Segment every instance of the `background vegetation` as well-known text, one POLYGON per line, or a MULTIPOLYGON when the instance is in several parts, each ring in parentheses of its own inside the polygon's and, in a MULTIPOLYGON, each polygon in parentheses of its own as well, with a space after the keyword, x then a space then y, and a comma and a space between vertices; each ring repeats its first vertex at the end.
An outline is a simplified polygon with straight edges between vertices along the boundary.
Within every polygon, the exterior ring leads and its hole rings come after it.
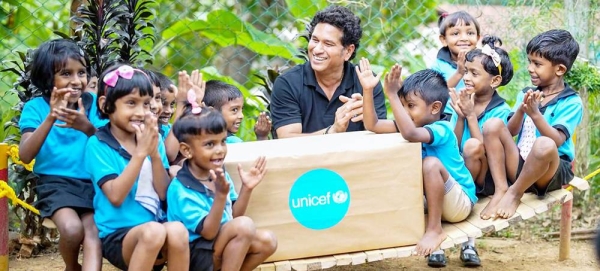
MULTIPOLYGON (((527 1, 522 0, 456 1, 450 3, 436 0, 371 1, 329 0, 250 0, 246 1, 218 0, 155 0, 135 1, 131 0, 127 3, 143 3, 148 10, 138 14, 144 18, 137 22, 149 23, 142 28, 133 29, 153 38, 140 40, 138 46, 121 50, 121 56, 147 51, 147 65, 161 71, 174 80, 178 70, 201 69, 206 79, 218 79, 237 85, 246 97, 245 119, 238 135, 245 140, 254 140, 253 125, 259 112, 267 110, 269 85, 278 71, 303 62, 306 40, 301 38, 306 23, 317 11, 332 3, 348 6, 361 18, 364 31, 357 57, 366 57, 376 64, 375 72, 383 72, 394 63, 401 63, 409 73, 428 67, 434 61, 438 47, 437 17, 440 12, 465 9, 476 17, 482 26, 482 33, 497 35, 503 39, 515 67, 515 76, 510 84, 499 91, 512 105, 517 92, 530 83, 526 68, 527 61, 523 49, 526 42, 535 34, 553 28, 567 28, 576 36, 582 47, 581 57, 588 60, 578 62, 568 79, 569 83, 580 91, 587 107, 585 120, 578 133, 577 175, 582 176, 600 167, 600 103, 597 98, 600 87, 600 77, 595 63, 600 58, 597 25, 599 15, 598 0, 562 1, 555 0, 527 1)), ((24 75, 27 62, 27 51, 35 48, 45 41, 60 37, 57 32, 73 35, 86 31, 72 31, 86 21, 70 19, 86 13, 78 12, 82 0, 5 0, 0 2, 0 59, 6 72, 0 73, 0 116, 4 125, 0 126, 0 141, 18 144, 19 133, 16 125, 21 103, 35 94, 18 79, 24 75)), ((11 165, 10 183, 22 197, 30 202, 34 200, 31 188, 35 183, 34 177, 19 166, 11 165)), ((24 229, 31 215, 19 209, 12 225, 30 235, 39 234, 37 229, 24 229)), ((592 180, 592 190, 587 194, 585 204, 595 203, 600 186, 600 177, 592 180)), ((115 30, 104 37, 129 42, 132 36, 115 30)))

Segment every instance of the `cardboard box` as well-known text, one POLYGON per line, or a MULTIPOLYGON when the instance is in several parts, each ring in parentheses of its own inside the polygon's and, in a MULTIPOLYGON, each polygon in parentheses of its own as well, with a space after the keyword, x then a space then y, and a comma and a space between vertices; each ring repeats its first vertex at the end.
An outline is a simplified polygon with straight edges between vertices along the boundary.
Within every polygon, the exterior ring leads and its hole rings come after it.
POLYGON ((402 246, 414 245, 424 234, 424 218, 421 153, 421 143, 407 143, 398 133, 378 135, 368 132, 347 133, 243 143, 228 145, 228 153, 226 157, 226 167, 239 191, 241 185, 237 168, 239 162, 247 171, 259 155, 267 156, 267 174, 253 192, 246 214, 254 220, 258 228, 272 230, 278 237, 278 249, 268 262, 402 246))

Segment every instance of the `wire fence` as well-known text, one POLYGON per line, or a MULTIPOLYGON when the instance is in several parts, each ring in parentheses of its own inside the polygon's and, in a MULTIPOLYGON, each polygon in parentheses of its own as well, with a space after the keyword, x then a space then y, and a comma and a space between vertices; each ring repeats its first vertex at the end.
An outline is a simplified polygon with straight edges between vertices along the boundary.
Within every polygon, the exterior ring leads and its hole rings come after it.
MULTIPOLYGON (((256 74, 264 73, 267 68, 291 65, 302 62, 297 48, 306 48, 306 42, 298 37, 304 30, 304 23, 318 10, 332 3, 348 6, 361 18, 364 31, 357 57, 366 57, 383 69, 398 61, 411 71, 429 67, 435 60, 436 53, 440 46, 438 39, 437 19, 440 12, 452 12, 464 9, 476 17, 481 26, 482 34, 496 35, 504 41, 504 46, 515 58, 524 57, 523 50, 528 40, 538 33, 553 28, 567 28, 573 31, 582 46, 582 55, 594 61, 600 58, 598 50, 599 42, 596 24, 598 20, 598 0, 578 1, 574 2, 546 0, 538 1, 471 1, 441 2, 433 0, 419 1, 414 0, 394 1, 377 0, 373 1, 317 1, 250 0, 244 1, 220 0, 216 1, 200 0, 153 0, 151 8, 153 12, 156 42, 145 44, 154 57, 152 66, 172 78, 181 69, 203 68, 230 77, 240 84, 250 89, 257 86, 256 74), (590 16, 590 20, 584 20, 585 16, 590 16)), ((81 0, 7 0, 0 2, 0 59, 6 68, 10 61, 20 61, 17 52, 33 48, 50 39, 59 37, 53 31, 70 33, 72 12, 81 4, 81 0)), ((0 73, 0 104, 11 105, 17 101, 17 97, 9 91, 16 79, 11 73, 0 73)))

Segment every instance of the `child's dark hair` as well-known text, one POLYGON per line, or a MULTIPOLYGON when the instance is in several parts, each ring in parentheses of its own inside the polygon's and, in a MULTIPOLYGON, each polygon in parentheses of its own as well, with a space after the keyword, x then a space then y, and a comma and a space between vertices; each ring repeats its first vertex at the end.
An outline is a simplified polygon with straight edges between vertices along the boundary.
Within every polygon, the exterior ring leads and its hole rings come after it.
POLYGON ((31 63, 31 83, 40 90, 43 96, 50 97, 54 86, 55 74, 65 67, 68 59, 78 60, 86 69, 86 72, 89 77, 90 71, 90 67, 89 62, 85 55, 83 50, 74 41, 67 39, 56 39, 44 43, 34 52, 31 63))
POLYGON ((173 83, 167 76, 162 73, 158 72, 155 72, 155 74, 159 81, 159 87, 161 91, 167 91, 171 93, 175 92, 174 91, 170 86, 174 84, 173 83))
POLYGON ((132 93, 134 89, 137 89, 140 96, 144 96, 148 95, 154 97, 153 88, 149 77, 146 73, 139 69, 134 69, 134 76, 130 79, 126 79, 122 77, 119 77, 114 87, 108 86, 104 81, 104 79, 108 73, 112 72, 127 64, 117 64, 112 66, 102 73, 98 79, 98 88, 97 95, 98 97, 105 96, 105 100, 103 108, 100 108, 99 99, 98 99, 97 104, 101 120, 102 119, 107 119, 109 115, 115 112, 116 108, 115 104, 117 100, 127 95, 132 93))
POLYGON ((481 63, 487 73, 495 76, 499 75, 503 78, 499 86, 504 86, 510 82, 513 76, 513 67, 507 52, 501 48, 497 47, 502 45, 501 39, 495 36, 485 36, 482 40, 482 44, 490 46, 500 57, 500 67, 497 67, 493 60, 490 56, 483 53, 482 49, 475 49, 468 52, 466 56, 466 61, 473 62, 474 58, 482 56, 481 63))
POLYGON ((226 131, 227 125, 223 116, 218 110, 207 107, 202 107, 202 111, 198 114, 193 114, 191 105, 187 104, 181 117, 177 120, 175 122, 172 129, 175 136, 179 142, 186 142, 191 137, 206 134, 218 134, 226 131))
POLYGON ((88 74, 88 76, 89 74, 88 79, 92 77, 96 77, 98 76, 97 72, 95 68, 90 66, 90 69, 88 74))
POLYGON ((206 82, 205 95, 203 101, 205 105, 220 110, 223 105, 228 102, 234 100, 238 98, 243 98, 241 91, 233 85, 223 82, 216 80, 210 80, 206 82))
POLYGON ((438 20, 438 24, 440 35, 445 36, 446 30, 459 24, 460 23, 470 26, 472 23, 475 27, 478 35, 480 35, 480 26, 476 19, 468 13, 464 11, 458 11, 453 13, 449 14, 445 12, 441 13, 441 14, 438 20))
POLYGON ((527 54, 537 54, 548 60, 554 65, 562 64, 566 66, 568 72, 569 71, 578 55, 579 51, 579 46, 577 42, 568 31, 559 29, 553 29, 539 34, 529 41, 526 48, 527 54))
POLYGON ((399 97, 405 98, 411 93, 419 96, 424 100, 427 105, 429 105, 437 101, 440 101, 442 105, 440 112, 443 112, 449 97, 449 90, 446 81, 440 72, 430 69, 426 69, 417 72, 409 76, 404 82, 398 93, 399 97))
POLYGON ((142 68, 138 68, 148 75, 149 78, 153 86, 160 88, 160 82, 159 78, 156 73, 157 73, 156 71, 148 69, 142 68))

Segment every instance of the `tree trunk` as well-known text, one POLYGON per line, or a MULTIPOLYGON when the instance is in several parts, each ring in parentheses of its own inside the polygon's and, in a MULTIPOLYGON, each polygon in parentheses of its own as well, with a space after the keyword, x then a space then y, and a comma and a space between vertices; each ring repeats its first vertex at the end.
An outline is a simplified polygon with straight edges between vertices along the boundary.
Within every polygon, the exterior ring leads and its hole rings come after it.
POLYGON ((576 176, 583 177, 588 173, 590 150, 590 144, 591 144, 589 136, 590 130, 590 122, 589 107, 588 102, 589 94, 587 88, 583 87, 583 88, 579 90, 579 94, 583 102, 583 117, 581 123, 577 128, 575 133, 576 137, 575 151, 576 155, 575 160, 575 167, 574 172, 576 176))
POLYGON ((565 0, 564 2, 567 20, 567 28, 576 40, 579 42, 580 48, 579 56, 588 59, 592 58, 589 52, 590 37, 594 34, 588 30, 591 22, 592 13, 590 11, 590 0, 565 0))

